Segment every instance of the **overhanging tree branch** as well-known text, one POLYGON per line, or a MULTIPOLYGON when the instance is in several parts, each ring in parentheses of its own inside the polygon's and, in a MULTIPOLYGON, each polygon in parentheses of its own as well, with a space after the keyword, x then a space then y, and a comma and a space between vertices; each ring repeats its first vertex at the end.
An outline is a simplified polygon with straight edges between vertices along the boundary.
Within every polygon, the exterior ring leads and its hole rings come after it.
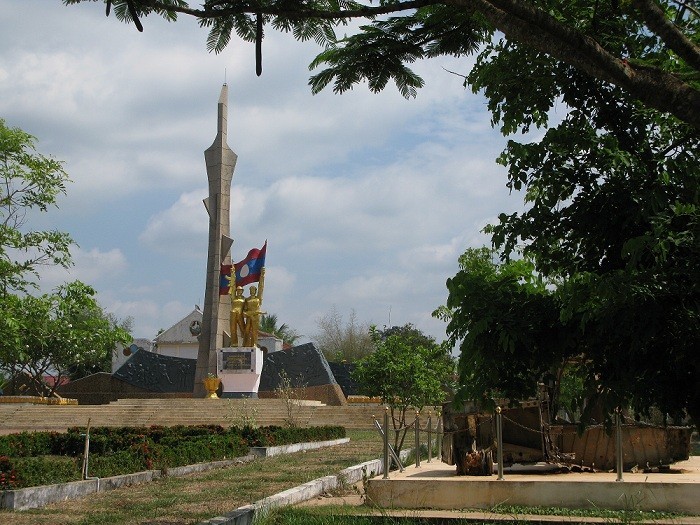
POLYGON ((642 15, 644 20, 649 28, 656 34, 675 52, 692 67, 697 70, 700 70, 700 48, 680 31, 677 26, 668 19, 660 8, 657 3, 652 0, 632 0, 632 4, 642 15))
POLYGON ((700 92, 670 73, 657 68, 641 68, 611 54, 593 39, 559 22, 548 14, 518 0, 447 0, 466 8, 473 7, 509 38, 542 52, 582 70, 592 76, 622 88, 650 107, 672 114, 678 118, 700 129, 700 92))
MULTIPOLYGON (((127 0, 130 13, 143 17, 155 12, 173 20, 179 13, 197 18, 202 26, 211 26, 214 20, 231 20, 228 24, 213 27, 218 36, 223 26, 230 32, 237 23, 233 18, 243 15, 270 17, 284 22, 278 26, 285 30, 315 21, 326 28, 358 18, 373 19, 381 15, 401 13, 408 17, 420 9, 430 6, 445 6, 459 10, 465 10, 467 14, 479 14, 509 39, 549 55, 583 71, 596 78, 620 87, 649 107, 671 114, 700 130, 700 90, 673 72, 657 67, 628 62, 624 56, 617 56, 575 26, 559 20, 531 2, 520 0, 412 0, 374 5, 364 5, 356 1, 338 2, 329 0, 289 2, 280 0, 265 2, 249 0, 206 0, 201 8, 192 8, 185 0, 127 0)), ((700 48, 668 19, 655 0, 631 0, 636 12, 640 14, 649 31, 675 52, 692 72, 700 73, 700 48)), ((63 0, 69 5, 86 0, 63 0)), ((220 51, 221 46, 214 46, 213 50, 220 51)), ((119 0, 110 0, 115 6, 119 0)))

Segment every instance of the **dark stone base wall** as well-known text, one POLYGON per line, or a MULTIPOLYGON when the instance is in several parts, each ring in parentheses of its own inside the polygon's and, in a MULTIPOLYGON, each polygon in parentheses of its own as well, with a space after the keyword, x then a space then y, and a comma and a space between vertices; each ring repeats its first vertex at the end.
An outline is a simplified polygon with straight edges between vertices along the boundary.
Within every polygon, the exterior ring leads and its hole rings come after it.
POLYGON ((89 405, 106 404, 119 399, 178 398, 192 398, 192 392, 152 392, 117 379, 107 373, 98 373, 69 383, 59 388, 57 392, 60 396, 78 400, 79 405, 89 405))

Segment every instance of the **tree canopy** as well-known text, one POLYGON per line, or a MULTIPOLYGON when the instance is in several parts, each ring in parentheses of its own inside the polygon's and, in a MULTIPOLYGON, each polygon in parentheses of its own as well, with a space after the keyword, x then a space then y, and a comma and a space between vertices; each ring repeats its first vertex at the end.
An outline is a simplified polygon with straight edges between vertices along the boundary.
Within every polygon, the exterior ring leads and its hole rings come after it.
POLYGON ((407 430, 411 427, 412 415, 409 410, 421 410, 426 406, 440 405, 446 398, 453 378, 454 366, 447 344, 439 344, 411 325, 400 326, 379 331, 373 326, 369 332, 375 348, 374 352, 357 361, 353 376, 358 383, 363 394, 378 398, 390 408, 392 421, 395 432, 394 447, 397 451, 401 449, 407 430))
MULTIPOLYGON (((501 32, 508 42, 520 44, 575 68, 591 77, 618 87, 648 107, 672 114, 680 120, 700 129, 700 79, 699 12, 696 0, 619 0, 554 2, 514 0, 419 0, 366 2, 327 0, 288 1, 204 0, 200 7, 192 7, 185 0, 105 0, 108 16, 112 7, 117 18, 143 30, 142 19, 154 13, 172 21, 182 14, 195 17, 208 30, 207 49, 219 52, 229 44, 233 34, 249 42, 256 42, 256 69, 259 75, 262 69, 262 46, 265 25, 279 31, 290 32, 298 40, 314 40, 325 48, 310 67, 327 67, 310 79, 312 90, 318 91, 333 81, 335 91, 341 92, 364 80, 373 91, 380 91, 393 79, 403 96, 413 96, 424 81, 407 67, 416 60, 444 55, 460 56, 476 52, 493 41, 495 31, 501 32), (357 18, 368 21, 354 34, 337 39, 334 28, 357 18)), ((63 0, 65 4, 78 4, 89 0, 63 0)))
POLYGON ((42 265, 70 266, 71 262, 69 247, 74 243, 67 233, 55 230, 38 231, 28 228, 32 213, 47 211, 66 190, 65 185, 69 179, 60 162, 35 151, 35 138, 18 128, 9 128, 0 118, 0 312, 0 370, 10 378, 23 375, 39 395, 51 395, 64 379, 80 377, 96 371, 108 371, 111 366, 111 358, 117 342, 125 344, 132 340, 128 332, 130 321, 121 322, 104 312, 96 301, 94 289, 78 281, 58 287, 53 293, 37 296, 29 295, 28 291, 36 286, 42 265), (52 376, 54 380, 45 391, 44 376, 52 376))
MULTIPOLYGON (((557 321, 553 326, 566 328, 578 355, 585 356, 586 390, 608 414, 617 406, 630 406, 640 414, 655 406, 677 418, 688 412, 698 421, 700 408, 700 364, 696 350, 700 345, 700 135, 695 128, 668 115, 647 108, 620 88, 597 80, 567 65, 517 45, 496 43, 481 54, 469 80, 486 93, 493 118, 507 133, 536 125, 548 128, 541 140, 524 143, 511 140, 499 160, 508 170, 508 187, 524 191, 526 211, 500 215, 498 223, 487 229, 504 262, 521 252, 553 289, 557 319, 543 318, 543 325, 557 321), (566 105, 567 113, 553 125, 546 110, 558 98, 566 105), (525 79, 532 88, 524 91, 511 81, 515 78, 525 79)), ((556 360, 566 359, 569 348, 561 343, 556 360)))
POLYGON ((522 259, 499 263, 495 252, 487 248, 474 249, 470 247, 459 259, 460 271, 447 282, 449 295, 446 307, 438 309, 434 315, 448 321, 447 331, 453 343, 458 343, 461 351, 458 363, 460 378, 457 399, 473 399, 479 401, 493 397, 505 397, 516 400, 536 395, 537 380, 549 372, 561 354, 571 353, 573 340, 564 327, 560 327, 556 297, 544 281, 535 274, 533 263, 522 259))
POLYGON ((69 248, 73 241, 68 234, 54 230, 39 231, 28 229, 28 221, 33 211, 46 212, 50 206, 56 206, 57 198, 66 191, 65 186, 68 179, 61 162, 41 154, 35 151, 35 138, 18 128, 10 128, 0 118, 0 296, 16 291, 25 291, 32 286, 32 278, 38 277, 38 269, 41 265, 50 264, 66 267, 71 263, 69 248))
POLYGON ((48 387, 48 396, 67 378, 74 379, 96 371, 108 371, 111 364, 111 358, 117 343, 128 344, 132 338, 127 330, 128 324, 118 323, 104 312, 94 298, 96 290, 78 281, 58 287, 53 293, 37 296, 26 295, 22 296, 8 295, 0 298, 3 314, 0 320, 0 368, 11 377, 25 375, 37 389, 37 394, 43 394, 44 376, 50 376, 54 379, 48 387))
POLYGON ((687 413, 697 422, 699 393, 697 347, 699 340, 698 308, 689 309, 687 304, 673 305, 672 292, 664 292, 663 284, 640 281, 635 274, 616 272, 610 275, 578 274, 567 280, 546 281, 535 270, 535 265, 527 259, 500 261, 494 250, 469 248, 460 259, 460 271, 447 282, 449 295, 446 307, 437 310, 436 315, 448 321, 447 330, 453 343, 458 344, 461 352, 458 364, 459 380, 458 399, 484 401, 498 396, 516 400, 535 396, 537 383, 558 380, 569 365, 575 365, 582 384, 573 401, 573 407, 582 410, 581 421, 607 419, 617 407, 629 407, 637 414, 647 414, 653 406, 681 421, 687 413))
POLYGON ((631 407, 641 415, 656 407, 680 420, 687 412, 698 422, 700 406, 700 366, 696 349, 700 344, 700 139, 697 129, 671 116, 645 107, 625 90, 586 75, 568 65, 517 44, 496 42, 485 47, 467 81, 486 94, 494 122, 506 133, 528 130, 534 126, 547 128, 541 140, 522 143, 511 139, 498 161, 508 168, 508 187, 514 191, 523 191, 526 207, 524 212, 500 215, 498 222, 487 228, 502 263, 490 261, 494 254, 469 251, 460 259, 460 272, 448 282, 448 331, 453 341, 461 341, 460 373, 467 397, 478 398, 497 390, 514 399, 534 394, 534 382, 563 369, 573 358, 584 379, 583 393, 588 400, 582 419, 591 418, 594 405, 608 415, 617 407, 631 407), (550 110, 558 100, 565 104, 566 114, 552 125, 550 110), (525 81, 530 88, 524 91, 516 80, 525 81))

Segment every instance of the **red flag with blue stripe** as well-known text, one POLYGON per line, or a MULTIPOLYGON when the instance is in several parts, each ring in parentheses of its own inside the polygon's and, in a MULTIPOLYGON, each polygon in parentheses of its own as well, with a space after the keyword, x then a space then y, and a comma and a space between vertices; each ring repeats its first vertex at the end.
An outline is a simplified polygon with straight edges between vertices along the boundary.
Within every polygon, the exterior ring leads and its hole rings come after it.
POLYGON ((236 278, 235 283, 236 286, 243 286, 260 280, 261 272, 265 264, 267 242, 266 240, 264 246, 260 249, 255 248, 250 250, 246 258, 235 264, 235 274, 236 278))

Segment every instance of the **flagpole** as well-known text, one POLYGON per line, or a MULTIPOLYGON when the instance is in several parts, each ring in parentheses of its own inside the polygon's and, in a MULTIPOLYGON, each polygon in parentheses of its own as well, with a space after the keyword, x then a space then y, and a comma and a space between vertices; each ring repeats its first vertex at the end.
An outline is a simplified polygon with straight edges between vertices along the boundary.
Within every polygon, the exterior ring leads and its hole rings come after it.
POLYGON ((258 296, 260 300, 261 305, 262 304, 263 298, 264 280, 265 274, 265 267, 262 267, 261 272, 259 283, 258 296))

